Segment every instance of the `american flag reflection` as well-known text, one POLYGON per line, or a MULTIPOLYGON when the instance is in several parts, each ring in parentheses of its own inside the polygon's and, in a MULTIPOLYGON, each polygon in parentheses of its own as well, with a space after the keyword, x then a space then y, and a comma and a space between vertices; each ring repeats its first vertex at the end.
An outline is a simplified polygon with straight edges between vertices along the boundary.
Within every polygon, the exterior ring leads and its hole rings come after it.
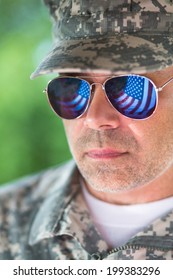
POLYGON ((69 116, 69 118, 73 118, 81 114, 85 111, 88 101, 90 94, 90 87, 88 83, 82 80, 72 78, 70 83, 64 83, 64 87, 62 88, 61 89, 61 99, 57 100, 59 107, 60 105, 61 110, 61 114, 64 115, 69 116))
POLYGON ((147 78, 133 75, 128 75, 130 76, 125 76, 114 78, 114 86, 113 83, 109 86, 109 81, 107 82, 106 89, 108 93, 108 97, 113 106, 120 112, 126 116, 138 119, 147 117, 152 114, 155 108, 156 104, 156 94, 155 89, 152 83, 147 78), (118 82, 119 91, 115 90, 117 86, 118 82))

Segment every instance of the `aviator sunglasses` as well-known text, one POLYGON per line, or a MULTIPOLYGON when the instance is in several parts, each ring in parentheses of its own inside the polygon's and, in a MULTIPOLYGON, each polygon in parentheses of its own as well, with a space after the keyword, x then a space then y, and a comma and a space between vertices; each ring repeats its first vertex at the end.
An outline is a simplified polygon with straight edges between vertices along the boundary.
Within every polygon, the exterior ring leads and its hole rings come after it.
POLYGON ((60 77, 56 78, 49 82, 47 87, 45 91, 47 94, 50 105, 57 115, 64 119, 72 120, 81 117, 85 113, 91 103, 92 97, 94 91, 94 87, 99 84, 101 85, 107 99, 113 108, 126 117, 133 119, 141 120, 149 118, 155 111, 157 107, 158 101, 158 92, 162 91, 165 86, 170 82, 173 81, 173 77, 166 82, 161 87, 157 88, 155 84, 148 78, 140 75, 131 74, 129 75, 124 75, 112 77, 108 78, 103 84, 99 83, 90 83, 83 78, 75 77, 60 77))

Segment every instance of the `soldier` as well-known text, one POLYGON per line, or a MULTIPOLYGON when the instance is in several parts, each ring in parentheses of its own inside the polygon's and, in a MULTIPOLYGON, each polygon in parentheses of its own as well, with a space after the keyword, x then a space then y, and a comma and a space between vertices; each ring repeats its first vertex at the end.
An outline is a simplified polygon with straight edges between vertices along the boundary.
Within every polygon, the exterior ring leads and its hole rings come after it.
POLYGON ((46 91, 51 106, 55 113, 62 118, 73 159, 63 165, 20 180, 0 190, 0 259, 75 259, 79 260, 104 259, 136 259, 173 259, 173 122, 173 1, 154 0, 148 1, 79 0, 45 0, 54 21, 53 31, 55 40, 53 49, 38 67, 31 77, 53 72, 58 74, 48 85, 46 91))

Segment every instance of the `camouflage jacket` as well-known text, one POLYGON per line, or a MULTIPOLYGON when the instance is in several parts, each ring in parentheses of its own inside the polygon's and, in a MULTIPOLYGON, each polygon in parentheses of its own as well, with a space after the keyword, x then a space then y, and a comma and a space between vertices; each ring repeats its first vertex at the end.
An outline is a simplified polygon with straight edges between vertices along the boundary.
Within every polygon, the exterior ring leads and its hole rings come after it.
POLYGON ((110 251, 106 243, 102 238, 92 222, 88 209, 83 198, 79 182, 79 174, 73 160, 61 166, 50 169, 41 173, 27 177, 13 183, 9 186, 1 187, 0 192, 0 259, 33 259, 37 260, 52 259, 88 260, 107 259, 122 260, 137 259, 141 260, 146 259, 173 259, 173 211, 148 226, 144 231, 139 233, 130 240, 123 246, 110 251))

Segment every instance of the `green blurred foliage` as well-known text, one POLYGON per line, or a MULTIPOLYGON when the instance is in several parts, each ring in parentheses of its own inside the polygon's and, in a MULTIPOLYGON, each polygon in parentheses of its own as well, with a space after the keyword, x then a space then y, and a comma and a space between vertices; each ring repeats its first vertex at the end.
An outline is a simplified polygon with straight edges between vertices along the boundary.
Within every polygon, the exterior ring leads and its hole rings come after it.
POLYGON ((61 120, 53 113, 49 107, 46 96, 43 91, 50 77, 46 76, 37 78, 32 81, 28 78, 32 72, 51 47, 51 23, 47 9, 43 4, 41 0, 18 0, 14 1, 8 0, 0 1, 0 92, 0 183, 4 183, 25 175, 30 173, 34 173, 47 167, 61 163, 71 157, 70 155, 61 120))

